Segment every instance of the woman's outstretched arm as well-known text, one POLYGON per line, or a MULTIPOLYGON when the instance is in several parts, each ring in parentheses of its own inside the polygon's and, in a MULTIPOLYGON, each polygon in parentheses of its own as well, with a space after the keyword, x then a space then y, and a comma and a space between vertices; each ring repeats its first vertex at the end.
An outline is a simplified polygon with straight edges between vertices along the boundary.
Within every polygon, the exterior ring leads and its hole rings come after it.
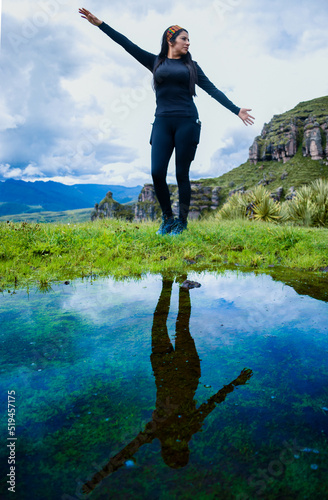
POLYGON ((252 125, 254 122, 255 118, 248 113, 248 111, 251 111, 251 109, 241 108, 239 113, 238 114, 239 118, 243 121, 246 126, 248 125, 252 125))
POLYGON ((100 24, 104 21, 99 20, 96 16, 91 13, 91 12, 84 8, 80 8, 79 10, 79 14, 80 12, 82 18, 86 19, 92 24, 96 26, 100 26, 100 24))
POLYGON ((82 18, 86 19, 93 25, 98 27, 105 33, 114 41, 120 45, 131 55, 139 62, 152 72, 155 63, 156 55, 146 51, 142 49, 132 42, 126 37, 112 28, 104 22, 100 20, 94 15, 86 9, 83 8, 78 10, 82 18))
POLYGON ((217 101, 238 116, 242 120, 245 125, 252 125, 254 122, 254 117, 247 112, 252 110, 251 109, 241 108, 238 107, 229 100, 227 96, 214 85, 207 77, 196 62, 198 81, 198 85, 217 101))

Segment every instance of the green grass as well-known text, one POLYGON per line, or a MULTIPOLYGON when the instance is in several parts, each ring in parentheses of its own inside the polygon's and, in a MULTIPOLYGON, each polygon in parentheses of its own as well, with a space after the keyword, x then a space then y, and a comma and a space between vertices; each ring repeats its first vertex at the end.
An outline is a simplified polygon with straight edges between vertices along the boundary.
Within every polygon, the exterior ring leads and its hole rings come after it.
POLYGON ((9 221, 12 222, 45 223, 69 223, 86 222, 90 220, 91 213, 94 208, 89 208, 85 209, 79 209, 54 212, 56 211, 47 211, 27 213, 22 213, 18 214, 1 216, 0 218, 0 222, 5 222, 9 221))
POLYGON ((162 237, 155 234, 158 224, 150 222, 139 224, 110 220, 67 225, 57 224, 0 223, 0 288, 23 286, 37 282, 46 289, 50 282, 96 275, 106 276, 110 275, 117 278, 132 277, 139 277, 147 273, 183 273, 193 270, 213 270, 226 267, 271 271, 272 267, 313 270, 317 271, 328 266, 328 231, 323 228, 308 228, 238 220, 234 221, 220 221, 213 218, 207 220, 190 222, 188 231, 176 237, 168 235, 162 237))

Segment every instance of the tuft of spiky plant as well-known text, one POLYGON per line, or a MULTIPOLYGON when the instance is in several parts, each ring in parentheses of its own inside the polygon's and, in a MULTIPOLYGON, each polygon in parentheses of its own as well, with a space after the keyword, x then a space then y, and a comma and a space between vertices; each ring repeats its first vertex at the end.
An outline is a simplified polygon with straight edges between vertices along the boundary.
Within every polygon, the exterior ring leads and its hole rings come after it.
POLYGON ((265 196, 256 204, 254 204, 253 211, 253 218, 256 220, 260 220, 266 222, 276 222, 281 220, 281 206, 279 202, 275 201, 269 196, 265 196))
POLYGON ((268 190, 262 185, 259 185, 254 188, 250 190, 245 193, 245 196, 248 202, 249 203, 258 204, 265 198, 270 196, 270 194, 268 190))
POLYGON ((243 218, 245 218, 247 214, 246 214, 249 203, 245 196, 244 196, 239 193, 234 193, 223 206, 219 212, 218 217, 224 220, 233 220, 243 218))
POLYGON ((321 226, 328 226, 328 181, 321 178, 312 182, 310 186, 312 187, 313 191, 313 198, 312 200, 315 205, 316 209, 315 220, 316 225, 321 226))
POLYGON ((319 226, 328 227, 328 181, 323 179, 318 179, 306 186, 302 186, 297 192, 295 197, 286 203, 286 208, 288 215, 288 219, 291 221, 304 226, 319 226))
POLYGON ((250 219, 259 220, 269 222, 276 222, 282 220, 281 209, 281 204, 272 199, 268 190, 264 186, 260 185, 255 188, 243 194, 235 193, 223 206, 219 213, 219 217, 223 219, 232 219, 248 217, 250 219))
POLYGON ((264 186, 260 185, 246 193, 247 200, 252 209, 252 213, 249 216, 255 220, 269 222, 276 222, 281 219, 280 213, 281 211, 281 204, 275 201, 271 198, 268 190, 264 186))

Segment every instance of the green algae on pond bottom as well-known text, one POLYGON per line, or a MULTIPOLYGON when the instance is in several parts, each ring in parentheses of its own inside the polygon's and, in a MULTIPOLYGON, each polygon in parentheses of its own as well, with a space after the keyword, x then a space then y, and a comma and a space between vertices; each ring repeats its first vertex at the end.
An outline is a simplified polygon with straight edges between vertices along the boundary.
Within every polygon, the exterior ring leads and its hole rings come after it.
MULTIPOLYGON (((189 290, 180 287, 187 276, 170 277, 148 276, 145 280, 118 282, 106 278, 95 282, 76 281, 68 285, 55 285, 46 293, 19 290, 13 295, 7 293, 0 296, 2 366, 0 374, 2 404, 7 408, 7 391, 14 390, 16 399, 16 497, 23 500, 36 499, 161 499, 216 498, 245 500, 256 498, 324 498, 328 496, 327 464, 328 380, 328 305, 326 301, 299 294, 291 287, 268 276, 228 271, 224 273, 189 273, 187 279, 201 283, 202 287, 189 290)), ((2 498, 11 498, 6 481, 8 452, 2 449, 1 484, 2 498)), ((4 443, 9 434, 4 417, 0 424, 4 443)))

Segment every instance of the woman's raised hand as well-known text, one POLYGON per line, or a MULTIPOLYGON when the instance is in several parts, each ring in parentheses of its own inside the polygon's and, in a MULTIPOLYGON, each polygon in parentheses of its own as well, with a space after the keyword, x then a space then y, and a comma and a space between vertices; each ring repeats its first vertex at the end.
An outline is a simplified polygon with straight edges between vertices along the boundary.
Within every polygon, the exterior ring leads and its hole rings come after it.
POLYGON ((239 113, 238 115, 242 121, 243 121, 246 126, 248 125, 252 125, 254 122, 255 118, 248 113, 248 111, 251 111, 251 109, 241 108, 239 113))
POLYGON ((82 18, 86 19, 92 24, 96 26, 99 26, 103 22, 100 20, 85 8, 80 8, 79 10, 79 14, 80 12, 82 18))

